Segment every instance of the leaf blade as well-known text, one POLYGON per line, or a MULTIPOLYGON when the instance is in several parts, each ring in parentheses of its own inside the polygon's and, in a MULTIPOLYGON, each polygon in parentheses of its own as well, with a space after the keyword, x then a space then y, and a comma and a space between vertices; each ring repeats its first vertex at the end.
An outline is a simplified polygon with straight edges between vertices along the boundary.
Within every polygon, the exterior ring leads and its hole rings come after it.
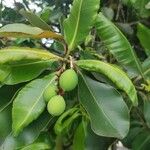
POLYGON ((44 21, 38 16, 35 14, 31 12, 27 11, 26 11, 23 9, 22 8, 19 12, 22 16, 26 18, 32 25, 40 28, 44 30, 51 30, 51 27, 44 21))
POLYGON ((39 116, 43 111, 46 105, 45 104, 45 100, 44 102, 43 95, 44 91, 48 86, 49 85, 55 81, 56 77, 54 74, 49 75, 51 76, 47 76, 44 78, 35 80, 28 84, 20 91, 18 95, 15 99, 13 103, 12 116, 13 119, 12 130, 14 134, 15 135, 16 135, 25 127, 39 116), (21 116, 19 115, 17 114, 21 114, 21 116))
POLYGON ((52 66, 53 62, 59 61, 61 58, 47 51, 42 50, 38 49, 24 48, 8 48, 6 49, 1 49, 0 54, 0 73, 1 71, 0 78, 0 82, 10 85, 28 81, 36 77, 46 69, 52 66))
POLYGON ((0 54, 1 59, 0 60, 0 64, 3 65, 11 64, 13 65, 17 64, 14 62, 18 62, 21 63, 18 61, 25 60, 28 62, 29 62, 33 60, 41 60, 41 61, 53 59, 61 59, 60 57, 51 53, 47 51, 42 49, 26 48, 22 47, 24 48, 18 47, 11 47, 7 48, 1 49, 0 54))
POLYGON ((140 41, 141 44, 145 50, 145 51, 148 57, 149 55, 150 57, 150 47, 149 43, 150 33, 150 29, 142 24, 138 24, 137 29, 137 36, 140 41))
POLYGON ((83 41, 88 34, 89 31, 91 27, 94 23, 94 21, 96 17, 99 6, 99 0, 89 1, 91 0, 75 0, 73 3, 73 4, 70 15, 64 22, 64 23, 65 38, 69 46, 68 46, 70 51, 74 49, 81 41, 83 41), (88 16, 88 19, 85 18, 88 16), (78 17, 75 17, 76 16, 78 17))
MULTIPOLYGON (((43 112, 37 120, 32 123, 27 127, 16 137, 13 136, 11 132, 11 128, 9 133, 6 137, 4 141, 0 146, 0 149, 6 150, 15 149, 19 149, 24 146, 31 144, 38 138, 41 132, 46 131, 47 131, 48 128, 47 127, 52 120, 53 119, 52 116, 50 116, 47 112, 43 112), (28 136, 28 141, 27 139, 28 136)), ((9 114, 7 121, 11 120, 11 113, 10 111, 10 116, 9 114)), ((11 111, 11 108, 10 109, 11 111)))
POLYGON ((77 128, 74 135, 73 144, 73 150, 84 150, 85 148, 85 143, 86 133, 84 127, 84 122, 82 121, 77 128))
POLYGON ((128 132, 129 128, 129 114, 128 109, 125 103, 120 95, 115 89, 110 86, 104 84, 93 80, 91 78, 87 77, 82 74, 80 74, 79 83, 79 88, 80 88, 78 92, 79 94, 80 101, 88 113, 90 117, 91 125, 92 129, 97 135, 111 137, 124 138, 128 132))
POLYGON ((50 149, 50 146, 48 144, 39 142, 38 143, 34 143, 27 146, 21 149, 22 150, 30 150, 28 149, 32 150, 33 149, 46 150, 50 149))
POLYGON ((16 23, 12 24, 8 24, 0 28, 0 37, 7 37, 24 38, 33 38, 37 39, 46 38, 50 38, 58 40, 63 41, 63 36, 60 35, 55 33, 55 32, 50 31, 46 30, 42 30, 41 28, 36 27, 32 27, 32 26, 20 23, 16 23))
POLYGON ((138 104, 137 94, 135 88, 133 84, 126 74, 123 71, 118 68, 107 63, 101 62, 103 61, 89 60, 81 60, 77 62, 77 64, 79 67, 88 71, 92 71, 100 73, 104 75, 110 79, 117 87, 125 92, 129 97, 133 104, 133 105, 137 106, 138 104))
POLYGON ((128 70, 130 74, 136 76, 140 74, 143 76, 142 69, 141 65, 135 53, 130 44, 126 38, 115 25, 100 13, 98 17, 97 16, 97 21, 95 25, 98 33, 98 35, 104 43, 105 45, 108 49, 114 56, 118 61, 121 64, 128 70))

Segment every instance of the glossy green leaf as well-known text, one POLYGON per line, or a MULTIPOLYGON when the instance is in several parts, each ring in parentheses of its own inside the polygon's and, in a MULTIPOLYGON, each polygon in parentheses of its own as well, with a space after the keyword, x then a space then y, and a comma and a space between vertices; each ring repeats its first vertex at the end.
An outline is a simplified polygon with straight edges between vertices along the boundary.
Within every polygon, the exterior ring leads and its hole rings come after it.
MULTIPOLYGON (((50 114, 46 112, 43 112, 37 120, 32 123, 27 127, 16 137, 13 136, 11 132, 8 134, 3 142, 0 146, 0 149, 5 150, 12 150, 19 149, 27 145, 31 144, 36 141, 36 140, 39 136, 41 132, 46 131, 48 126, 53 120, 52 121, 52 116, 48 115, 50 114)), ((10 115, 8 117, 7 122, 11 121, 11 112, 10 115)), ((10 108, 11 110, 11 107, 10 108)))
POLYGON ((34 143, 32 144, 27 146, 21 149, 22 150, 49 150, 50 148, 50 146, 48 144, 44 143, 34 143))
POLYGON ((90 29, 94 23, 95 19, 96 19, 97 13, 99 6, 99 0, 92 0, 94 1, 88 0, 74 0, 73 3, 69 17, 64 21, 64 25, 65 39, 68 45, 69 50, 73 50, 80 42, 83 42, 88 34, 90 30, 90 29), (87 18, 88 15, 88 20, 87 18))
POLYGON ((49 75, 44 78, 35 80, 26 85, 18 94, 13 103, 13 107, 12 114, 13 121, 12 128, 14 135, 16 135, 25 127, 34 120, 38 118, 38 116, 42 113, 46 106, 43 96, 43 94, 45 90, 51 83, 55 82, 55 81, 57 77, 53 74, 49 75))
POLYGON ((38 16, 34 13, 32 12, 26 11, 23 9, 19 11, 21 15, 25 17, 33 26, 38 27, 44 30, 51 30, 51 27, 44 21, 38 16))
POLYGON ((83 69, 90 71, 96 72, 106 76, 109 79, 120 89, 124 91, 129 97, 133 104, 133 105, 137 106, 138 102, 136 89, 135 88, 132 82, 128 77, 122 70, 117 67, 107 63, 101 61, 91 60, 81 60, 77 62, 77 65, 83 69))
POLYGON ((15 65, 19 62, 21 61, 25 63, 26 62, 30 63, 31 62, 33 61, 31 60, 40 61, 38 60, 42 61, 45 61, 53 59, 55 60, 56 59, 61 59, 61 58, 45 50, 40 49, 36 49, 20 47, 21 48, 13 47, 15 48, 11 48, 1 49, 0 52, 0 57, 1 57, 0 61, 0 65, 15 65))
POLYGON ((131 75, 137 75, 141 74, 142 76, 142 72, 141 65, 133 49, 130 44, 126 38, 116 26, 110 21, 100 13, 97 18, 96 26, 97 30, 97 33, 100 38, 104 43, 105 45, 108 49, 114 56, 118 61, 118 62, 124 66, 131 75))
POLYGON ((149 57, 150 55, 150 46, 149 42, 150 36, 150 28, 147 27, 142 24, 138 24, 137 29, 137 36, 140 41, 141 44, 145 50, 146 53, 149 57))
POLYGON ((120 94, 112 87, 108 85, 95 81, 88 77, 82 74, 80 74, 79 79, 79 92, 78 90, 79 95, 79 99, 83 106, 87 112, 90 118, 91 126, 95 134, 102 136, 112 137, 116 137, 121 139, 125 137, 127 134, 129 130, 129 112, 126 104, 120 94))
POLYGON ((137 135, 136 137, 132 144, 132 150, 148 150, 150 146, 150 134, 149 130, 145 130, 139 134, 138 133, 138 137, 137 135))
POLYGON ((84 122, 81 122, 77 128, 74 135, 73 144, 73 150, 85 150, 85 143, 86 132, 85 128, 87 127, 84 127, 84 122))
POLYGON ((47 51, 35 49, 25 48, 9 48, 5 49, 1 49, 0 54, 0 82, 10 85, 12 84, 16 84, 22 82, 28 81, 33 79, 43 72, 46 69, 51 67, 53 63, 61 58, 47 51))
POLYGON ((24 38, 33 38, 37 39, 44 38, 50 38, 58 40, 63 40, 63 37, 61 35, 57 34, 56 33, 51 31, 43 30, 42 29, 37 27, 33 27, 29 25, 19 23, 15 23, 13 24, 8 24, 0 28, 0 37, 9 37, 24 38))

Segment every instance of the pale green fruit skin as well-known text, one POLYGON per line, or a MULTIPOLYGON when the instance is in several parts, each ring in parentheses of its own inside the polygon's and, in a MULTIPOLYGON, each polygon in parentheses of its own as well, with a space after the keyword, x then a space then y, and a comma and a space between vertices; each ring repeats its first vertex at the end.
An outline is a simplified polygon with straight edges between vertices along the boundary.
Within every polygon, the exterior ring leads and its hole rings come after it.
POLYGON ((59 95, 52 97, 48 103, 47 105, 47 109, 49 113, 53 116, 59 116, 60 115, 65 111, 66 105, 65 101, 63 97, 59 95))
POLYGON ((61 75, 59 79, 59 84, 61 88, 65 91, 71 91, 72 90, 77 86, 78 82, 78 76, 76 72, 72 69, 67 69, 69 70, 64 71, 61 75))
POLYGON ((53 85, 49 85, 44 92, 43 96, 45 101, 48 102, 52 97, 57 95, 58 88, 56 87, 58 86, 53 85))

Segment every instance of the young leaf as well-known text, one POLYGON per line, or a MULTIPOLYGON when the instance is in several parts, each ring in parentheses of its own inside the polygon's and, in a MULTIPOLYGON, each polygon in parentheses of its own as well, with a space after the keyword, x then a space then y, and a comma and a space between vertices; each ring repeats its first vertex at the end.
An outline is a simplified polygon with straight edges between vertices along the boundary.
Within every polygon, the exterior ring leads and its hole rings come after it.
POLYGON ((34 149, 39 150, 50 150, 50 146, 48 144, 44 143, 34 143, 32 144, 31 144, 21 149, 22 150, 36 150, 34 149))
POLYGON ((149 42, 150 36, 150 28, 147 27, 142 24, 138 24, 137 29, 137 36, 140 41, 141 44, 145 50, 145 51, 148 57, 149 55, 150 57, 150 46, 149 42))
POLYGON ((60 35, 55 33, 55 32, 50 31, 46 30, 42 30, 42 29, 37 27, 33 27, 29 25, 19 23, 15 23, 13 24, 9 24, 4 26, 0 28, 0 37, 9 37, 24 38, 33 38, 37 39, 44 38, 50 38, 58 40, 63 40, 63 36, 60 35))
POLYGON ((78 118, 80 115, 79 111, 78 113, 79 109, 77 108, 72 108, 68 110, 61 115, 56 122, 54 128, 56 134, 58 135, 65 134, 67 131, 68 133, 68 131, 74 120, 78 118))
POLYGON ((126 93, 129 97, 133 104, 133 105, 137 106, 138 104, 137 94, 134 86, 132 82, 125 73, 126 72, 124 72, 118 68, 112 65, 101 61, 91 60, 79 60, 77 63, 77 65, 83 69, 90 71, 91 71, 103 74, 104 75, 114 83, 117 87, 125 92, 126 92, 126 93))
POLYGON ((126 38, 116 26, 110 21, 100 13, 97 18, 96 26, 98 35, 104 43, 105 45, 108 49, 114 56, 118 61, 118 62, 124 66, 131 75, 139 75, 139 74, 143 75, 142 72, 141 65, 135 53, 130 44, 126 38))
POLYGON ((12 84, 16 84, 22 82, 28 81, 38 76, 43 70, 48 68, 52 66, 52 63, 60 59, 62 59, 61 58, 47 51, 35 49, 25 48, 9 48, 5 49, 1 49, 0 52, 0 82, 11 85, 12 84))
POLYGON ((73 3, 73 5, 71 9, 70 15, 64 22, 64 26, 65 38, 68 45, 70 51, 74 49, 77 45, 85 39, 88 34, 90 30, 90 29, 94 23, 95 19, 96 19, 97 13, 99 6, 99 0, 74 0, 73 3), (88 19, 87 17, 88 15, 88 19))
POLYGON ((89 115, 92 129, 97 135, 111 137, 124 138, 127 134, 129 130, 129 112, 127 106, 123 100, 121 96, 114 88, 110 86, 93 80, 88 77, 83 75, 84 74, 80 74, 79 79, 79 89, 78 91, 79 95, 79 99, 83 106, 86 110, 89 115))
POLYGON ((43 111, 46 105, 44 100, 43 98, 43 94, 45 90, 49 85, 55 81, 57 77, 53 74, 50 75, 45 77, 46 78, 38 79, 33 81, 28 84, 21 90, 16 98, 13 103, 12 116, 13 121, 12 128, 14 135, 16 135, 25 127, 34 120, 38 118, 38 117, 43 111))
POLYGON ((19 11, 21 15, 25 17, 27 20, 28 18, 28 20, 33 26, 38 27, 44 30, 51 30, 51 27, 44 21, 38 16, 34 13, 27 11, 26 11, 23 9, 22 9, 19 11))
POLYGON ((32 48, 18 47, 8 47, 10 48, 1 49, 0 52, 0 58, 1 56, 0 63, 2 65, 15 65, 19 62, 20 65, 20 61, 25 62, 23 63, 27 62, 29 63, 33 61, 31 60, 40 61, 38 60, 42 61, 53 60, 57 59, 57 60, 61 59, 60 57, 49 52, 45 50, 41 49, 32 48))

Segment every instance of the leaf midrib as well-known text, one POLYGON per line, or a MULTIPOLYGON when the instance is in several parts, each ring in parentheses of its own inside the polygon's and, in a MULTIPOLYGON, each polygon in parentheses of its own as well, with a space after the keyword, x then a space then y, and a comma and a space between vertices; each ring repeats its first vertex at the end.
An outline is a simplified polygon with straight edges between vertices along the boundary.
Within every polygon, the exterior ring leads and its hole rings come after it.
POLYGON ((55 80, 56 76, 54 76, 44 89, 45 90, 42 90, 41 94, 37 99, 33 106, 31 107, 30 112, 29 110, 25 118, 22 122, 17 128, 16 126, 17 131, 21 126, 22 128, 22 126, 26 121, 32 112, 34 108, 39 101, 43 94, 43 93, 48 86, 55 80))
MULTIPOLYGON (((110 119, 101 107, 98 107, 102 110, 101 111, 107 119, 110 124, 115 131, 120 135, 121 138, 123 136, 119 133, 111 122, 110 119)), ((81 75, 86 85, 94 100, 97 105, 98 106, 99 106, 95 98, 93 93, 91 92, 90 88, 86 82, 86 81, 83 76, 81 72, 81 75)))
POLYGON ((81 0, 81 2, 79 6, 79 11, 78 12, 76 25, 75 32, 74 32, 72 40, 69 46, 69 50, 72 50, 74 45, 74 42, 76 38, 79 27, 79 24, 81 12, 83 1, 84 0, 81 0))
POLYGON ((28 54, 31 53, 39 54, 40 56, 40 54, 43 55, 48 56, 52 58, 55 57, 59 58, 59 57, 55 55, 50 53, 47 51, 43 52, 45 51, 36 50, 32 50, 28 49, 24 50, 20 50, 14 49, 16 50, 12 49, 11 50, 7 49, 9 50, 1 50, 0 53, 9 52, 20 52, 21 53, 28 52, 28 54))
POLYGON ((14 64, 9 65, 11 64, 6 64, 6 66, 15 67, 25 66, 37 64, 43 63, 47 63, 53 61, 55 61, 55 59, 49 59, 51 60, 42 61, 38 61, 27 63, 18 64, 12 65, 14 64))

